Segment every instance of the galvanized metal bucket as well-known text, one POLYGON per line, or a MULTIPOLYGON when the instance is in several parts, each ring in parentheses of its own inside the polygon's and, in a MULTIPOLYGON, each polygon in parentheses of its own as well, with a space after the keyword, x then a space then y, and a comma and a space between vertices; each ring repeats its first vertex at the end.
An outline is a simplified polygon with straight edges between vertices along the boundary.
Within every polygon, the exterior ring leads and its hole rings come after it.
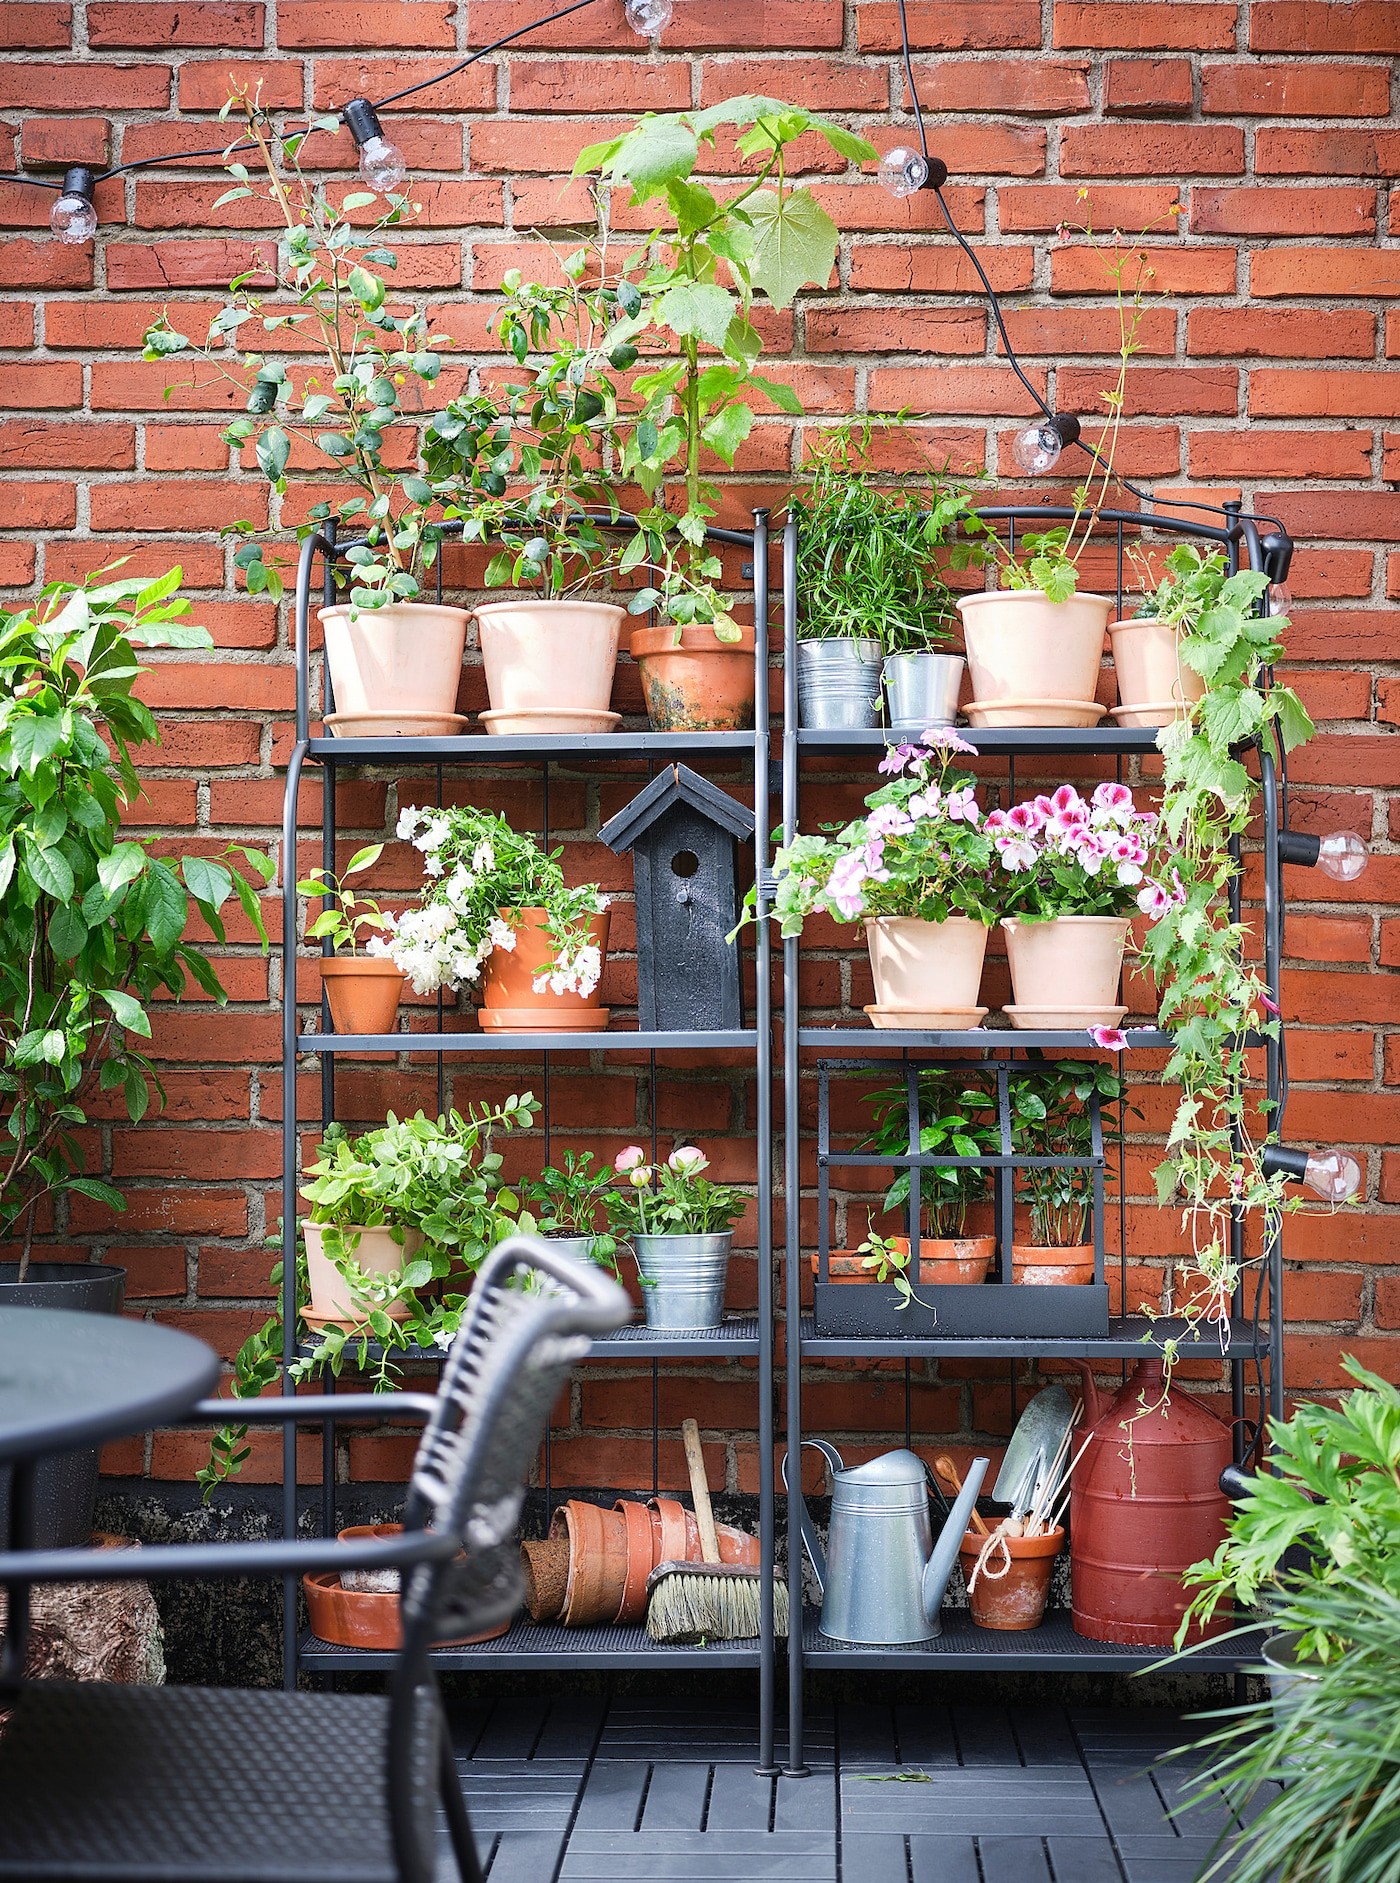
POLYGON ((891 655, 884 661, 883 678, 891 729, 918 731, 931 726, 947 727, 955 724, 965 662, 963 656, 922 652, 891 655))
POLYGON ((632 1238, 632 1247, 642 1282, 646 1320, 649 1327, 672 1330, 698 1330, 718 1327, 722 1321, 727 1274, 733 1231, 704 1234, 638 1235, 632 1238))
POLYGON ((879 725, 881 698, 880 645, 875 639, 834 638, 798 641, 797 654, 800 719, 803 727, 827 729, 867 729, 879 725))

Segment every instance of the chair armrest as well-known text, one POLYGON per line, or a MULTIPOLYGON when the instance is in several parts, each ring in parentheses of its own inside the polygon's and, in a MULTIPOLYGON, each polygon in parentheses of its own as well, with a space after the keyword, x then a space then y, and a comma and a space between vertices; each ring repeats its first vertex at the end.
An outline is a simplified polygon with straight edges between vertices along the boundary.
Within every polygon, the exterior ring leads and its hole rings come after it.
POLYGON ((0 1552, 0 1586, 11 1583, 138 1580, 261 1575, 297 1575, 320 1569, 376 1569, 403 1567, 449 1558, 461 1549, 460 1539, 431 1531, 409 1531, 400 1536, 346 1544, 329 1538, 287 1541, 149 1546, 133 1549, 92 1550, 88 1549, 0 1552))
POLYGON ((392 1417, 429 1419, 438 1403, 433 1395, 390 1392, 335 1395, 285 1395, 245 1400, 204 1399, 173 1423, 199 1422, 219 1424, 317 1422, 333 1417, 339 1419, 386 1419, 392 1417))

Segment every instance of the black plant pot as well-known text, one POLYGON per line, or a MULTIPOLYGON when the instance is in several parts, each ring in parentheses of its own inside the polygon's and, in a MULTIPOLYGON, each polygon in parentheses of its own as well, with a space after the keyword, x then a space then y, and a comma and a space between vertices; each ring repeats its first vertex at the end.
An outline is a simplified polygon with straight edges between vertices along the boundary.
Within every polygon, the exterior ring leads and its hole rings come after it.
MULTIPOLYGON (((125 1269, 74 1263, 30 1262, 26 1280, 19 1284, 17 1263, 0 1263, 0 1312, 36 1309, 115 1314, 121 1309, 126 1275, 125 1269)), ((34 1543, 37 1548, 69 1547, 85 1543, 91 1534, 98 1481, 98 1449, 92 1448, 55 1455, 39 1463, 35 1481, 36 1521, 34 1543)), ((0 1539, 8 1538, 10 1470, 0 1467, 0 1539)))

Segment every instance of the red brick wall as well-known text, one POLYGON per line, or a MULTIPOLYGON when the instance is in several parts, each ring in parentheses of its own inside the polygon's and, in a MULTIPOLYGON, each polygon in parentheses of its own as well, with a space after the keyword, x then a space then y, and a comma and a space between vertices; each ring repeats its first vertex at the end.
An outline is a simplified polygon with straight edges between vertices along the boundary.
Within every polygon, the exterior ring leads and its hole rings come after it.
MULTIPOLYGON (((1179 234, 1152 236, 1156 292, 1132 376, 1121 466, 1159 491, 1238 496, 1283 516, 1298 539, 1290 671, 1324 730, 1295 766, 1295 821, 1314 830, 1354 823, 1378 851, 1356 891, 1295 872, 1284 1001, 1293 1031, 1291 1136, 1353 1146, 1367 1166, 1361 1214, 1289 1223, 1290 1386, 1334 1387, 1344 1349, 1395 1375, 1400 1330, 1400 1105, 1387 1088, 1400 1048, 1397 810, 1400 705, 1388 599, 1400 593, 1400 375, 1400 251, 1390 239, 1400 155, 1390 64, 1400 45, 1400 6, 1380 0, 1095 4, 1031 0, 909 0, 917 67, 956 212, 1008 299, 1012 337, 1062 408, 1086 410, 1109 378, 1115 323, 1099 263, 1054 234, 1090 190, 1094 223, 1136 231, 1182 202, 1179 234)), ((139 360, 142 329, 165 300, 205 310, 253 241, 205 161, 103 184, 96 248, 64 249, 47 237, 48 196, 0 184, 0 583, 13 590, 130 554, 151 570, 179 560, 218 657, 163 661, 147 688, 166 738, 143 816, 182 842, 274 837, 294 680, 285 616, 240 592, 220 525, 263 512, 264 493, 229 461, 214 396, 161 397, 171 371, 139 360)), ((759 89, 823 106, 889 145, 903 90, 891 0, 681 0, 658 53, 640 47, 611 0, 392 113, 392 131, 424 181, 406 269, 470 353, 500 269, 578 209, 566 175, 578 147, 627 115, 759 89)), ((262 78, 264 99, 296 108, 389 89, 520 23, 524 0, 196 0, 177 6, 131 0, 13 0, 0 11, 0 163, 98 163, 217 142, 228 73, 262 78)), ((262 1309, 278 1167, 277 969, 244 948, 225 964, 234 1004, 220 1015, 194 1003, 157 1027, 171 1101, 163 1119, 132 1129, 104 1123, 101 1148, 131 1205, 117 1225, 76 1206, 57 1236, 128 1264, 134 1300, 231 1350, 262 1309)), ((995 466, 1026 405, 930 200, 899 204, 818 150, 819 190, 844 230, 838 283, 768 326, 811 415, 909 406, 928 415, 931 444, 995 466)), ((628 1482, 650 1476, 649 1383, 586 1372, 554 1452, 560 1476, 628 1482)), ((666 1075, 659 1102, 661 1133, 700 1134, 742 1175, 753 1104, 740 1076, 698 1066, 666 1075)), ((715 1441, 734 1433, 727 1481, 752 1485, 752 1383, 715 1371, 663 1386, 664 1418, 697 1409, 715 1441)), ((635 1134, 645 1121, 634 1067, 611 1079, 560 1075, 554 1124, 635 1134)), ((1005 1385, 973 1391, 974 1367, 946 1366, 920 1387, 917 1430, 996 1430, 1005 1385)), ((902 1425, 899 1393, 869 1374, 813 1382, 812 1422, 834 1432, 902 1425)), ((799 438, 778 419, 756 432, 733 501, 778 500, 799 438)), ((627 791, 593 775, 554 786, 552 828, 587 835, 627 791)), ((345 1075, 347 1109, 433 1101, 432 1087, 364 1068, 345 1075)), ((360 831, 382 827, 387 784, 370 780, 343 789, 342 819, 360 831)), ((166 1438, 144 1460, 158 1476, 188 1473, 193 1444, 166 1438)), ((618 882, 618 866, 593 846, 578 864, 618 882)), ((490 794, 519 810, 520 783, 497 778, 490 794)), ((355 1466, 381 1471, 388 1455, 364 1441, 355 1466)), ((315 781, 303 793, 303 818, 320 816, 315 781)), ((139 1445, 112 1463, 140 1469, 139 1445)))

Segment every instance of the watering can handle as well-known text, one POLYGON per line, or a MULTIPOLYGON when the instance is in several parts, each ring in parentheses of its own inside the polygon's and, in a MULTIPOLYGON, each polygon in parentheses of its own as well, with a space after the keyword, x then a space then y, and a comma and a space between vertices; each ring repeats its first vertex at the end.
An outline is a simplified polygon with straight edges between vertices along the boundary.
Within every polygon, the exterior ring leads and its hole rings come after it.
MULTIPOLYGON (((800 1499, 800 1531, 802 1543, 810 1562, 818 1584, 819 1591, 824 1597, 826 1577, 826 1558, 804 1497, 800 1499)), ((801 1440, 802 1447, 816 1449, 825 1457, 833 1475, 845 1468, 840 1455, 827 1441, 816 1439, 801 1440)), ((783 1486, 787 1490, 788 1453, 782 1459, 781 1474, 783 1486)))

